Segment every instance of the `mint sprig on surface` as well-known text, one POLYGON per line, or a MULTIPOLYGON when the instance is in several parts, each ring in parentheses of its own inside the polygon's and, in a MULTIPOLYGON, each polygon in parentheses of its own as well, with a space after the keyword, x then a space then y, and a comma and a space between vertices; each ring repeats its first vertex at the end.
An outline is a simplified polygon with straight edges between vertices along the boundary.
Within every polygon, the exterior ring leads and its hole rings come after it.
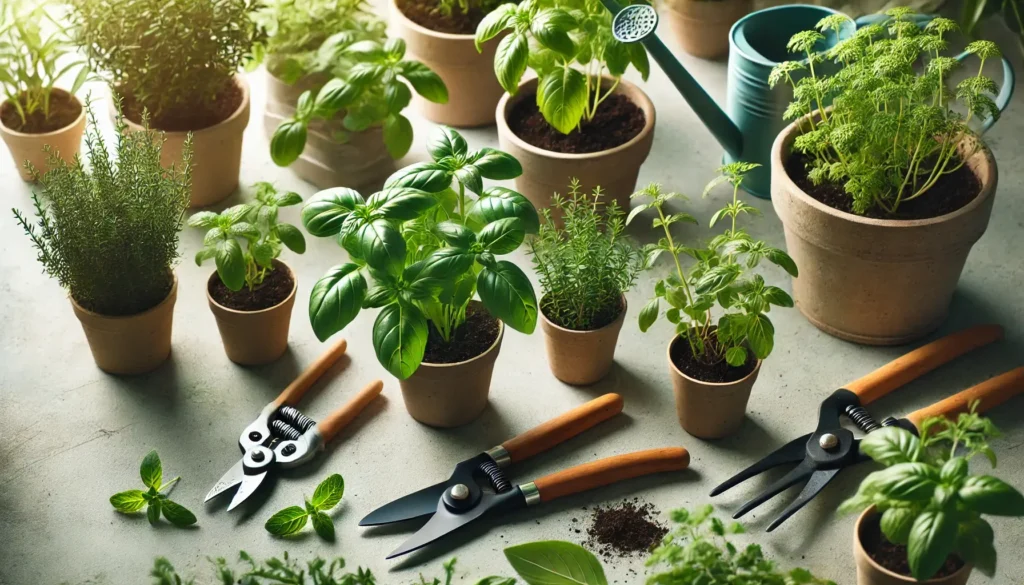
POLYGON ((141 465, 140 475, 147 490, 127 490, 111 496, 109 501, 116 511, 128 514, 138 513, 145 508, 149 522, 155 525, 162 516, 175 526, 184 527, 195 524, 197 520, 194 514, 186 508, 169 499, 164 492, 181 479, 177 477, 163 484, 162 463, 155 449, 146 455, 141 465))
POLYGON ((333 521, 327 512, 336 507, 342 499, 344 490, 344 480, 340 474, 333 474, 318 485, 311 499, 305 501, 304 506, 291 506, 276 513, 266 522, 265 527, 268 532, 276 536, 288 536, 298 533, 304 528, 308 521, 312 522, 313 528, 320 537, 331 542, 336 537, 333 521))

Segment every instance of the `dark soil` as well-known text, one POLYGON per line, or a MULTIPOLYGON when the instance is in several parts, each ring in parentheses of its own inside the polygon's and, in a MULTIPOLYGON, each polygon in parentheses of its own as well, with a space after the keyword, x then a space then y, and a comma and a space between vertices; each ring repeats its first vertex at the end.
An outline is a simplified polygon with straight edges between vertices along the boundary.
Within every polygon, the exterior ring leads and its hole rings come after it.
POLYGON ((467 14, 462 12, 456 7, 448 17, 440 12, 437 0, 398 0, 397 5, 403 14, 412 21, 419 25, 434 31, 451 34, 475 34, 477 27, 487 14, 478 6, 472 6, 467 14))
POLYGON ((742 367, 734 367, 730 365, 723 359, 712 365, 705 364, 694 357, 689 345, 683 337, 675 339, 671 344, 670 355, 673 362, 678 369, 690 377, 704 382, 715 383, 727 383, 737 381, 751 373, 756 366, 757 361, 753 353, 748 351, 747 361, 742 367))
POLYGON ((531 145, 545 150, 566 154, 577 154, 598 152, 611 149, 626 143, 638 135, 644 128, 646 120, 643 110, 622 94, 612 94, 599 106, 596 116, 589 122, 584 121, 579 128, 566 135, 553 128, 543 117, 536 102, 536 93, 521 98, 508 114, 509 128, 520 138, 531 145))
POLYGON ((269 308, 281 303, 289 296, 294 286, 294 280, 290 272, 279 263, 275 261, 275 269, 267 274, 263 282, 251 292, 245 285, 239 291, 232 291, 224 285, 219 276, 215 273, 208 283, 210 296, 222 306, 239 311, 257 311, 269 308))
POLYGON ((467 310, 465 322, 454 331, 451 342, 446 343, 434 326, 429 327, 428 339, 423 361, 432 364, 446 364, 462 362, 478 356, 485 352, 495 341, 499 333, 499 322, 481 306, 471 302, 467 310))
MULTIPOLYGON (((907 546, 893 544, 883 537, 881 537, 877 546, 877 550, 866 550, 872 559, 880 565, 889 570, 908 577, 911 576, 908 560, 907 546)), ((942 578, 953 574, 964 566, 964 562, 954 555, 950 555, 940 569, 932 578, 942 578)))
POLYGON ((50 96, 50 114, 47 118, 41 109, 29 115, 24 124, 17 110, 13 104, 5 101, 0 108, 0 119, 5 127, 17 132, 29 134, 40 134, 52 132, 67 127, 76 121, 81 114, 82 106, 79 101, 69 94, 61 90, 53 90, 50 96))
POLYGON ((608 560, 645 554, 659 544, 669 530, 658 521, 659 512, 652 504, 642 502, 637 498, 619 503, 614 506, 595 508, 591 515, 591 524, 587 531, 588 539, 585 545, 608 560))
MULTIPOLYGON (((151 117, 149 126, 154 129, 170 132, 197 131, 213 126, 226 120, 237 111, 243 100, 243 89, 232 79, 223 90, 217 94, 215 98, 203 107, 194 107, 163 113, 158 117, 151 117)), ((137 124, 142 124, 143 106, 132 98, 129 92, 124 92, 122 105, 124 114, 128 119, 137 124)))
MULTIPOLYGON (((591 327, 582 331, 595 331, 604 327, 615 321, 622 312, 622 304, 620 303, 604 309, 601 313, 593 315, 593 323, 591 327)), ((546 318, 557 326, 574 331, 581 331, 572 327, 556 319, 553 319, 548 310, 549 304, 544 303, 542 298, 542 303, 540 308, 546 318)))
MULTIPOLYGON (((896 219, 909 220, 933 218, 953 212, 965 206, 979 195, 982 187, 980 181, 967 165, 963 165, 955 172, 942 176, 926 194, 906 202, 901 202, 895 214, 889 214, 879 208, 871 208, 864 217, 878 219, 896 219)), ((786 162, 785 167, 789 176, 800 189, 815 199, 835 209, 852 214, 852 199, 845 191, 841 184, 831 183, 813 184, 807 176, 807 165, 811 160, 803 154, 793 153, 786 162)))

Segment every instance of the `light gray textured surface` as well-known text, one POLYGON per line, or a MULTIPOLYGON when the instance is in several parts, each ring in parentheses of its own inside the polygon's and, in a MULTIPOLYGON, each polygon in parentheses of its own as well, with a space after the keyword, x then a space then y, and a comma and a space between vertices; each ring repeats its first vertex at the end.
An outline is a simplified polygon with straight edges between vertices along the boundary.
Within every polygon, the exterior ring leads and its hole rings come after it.
MULTIPOLYGON (((238 459, 237 434, 291 379, 326 347, 313 336, 304 310, 312 284, 344 255, 332 241, 311 239, 306 255, 283 255, 300 278, 289 352, 276 364, 258 368, 237 367, 226 358, 202 288, 212 269, 191 262, 203 235, 195 229, 183 234, 172 358, 152 375, 120 379, 97 370, 64 292, 42 273, 28 242, 8 216, 0 233, 0 348, 0 399, 0 583, 14 585, 69 583, 145 584, 154 556, 167 556, 186 574, 206 574, 206 556, 233 556, 241 548, 255 555, 344 556, 351 565, 368 565, 386 583, 414 581, 418 572, 439 574, 441 560, 459 556, 459 583, 496 573, 511 574, 501 552, 506 545, 541 539, 582 540, 575 530, 587 515, 580 507, 640 495, 663 510, 706 503, 711 487, 790 438, 813 428, 818 403, 833 389, 902 354, 906 348, 866 348, 839 341, 816 330, 794 310, 772 312, 778 343, 754 390, 748 418, 738 436, 710 443, 685 435, 676 422, 664 351, 671 334, 664 320, 646 334, 639 333, 634 318, 664 266, 644 277, 628 298, 632 308, 619 342, 616 367, 608 379, 591 388, 567 388, 548 373, 541 336, 508 332, 495 370, 490 407, 477 422, 457 430, 441 431, 419 425, 406 414, 397 383, 377 363, 370 344, 371 313, 364 313, 343 333, 350 342, 350 361, 310 393, 302 407, 316 419, 346 400, 372 377, 384 377, 386 400, 374 405, 313 464, 276 484, 235 513, 225 513, 226 500, 205 507, 201 500, 218 477, 238 459), (356 521, 379 504, 444 478, 455 463, 599 394, 614 391, 625 396, 625 413, 577 439, 513 470, 520 481, 596 458, 654 447, 683 445, 692 452, 692 471, 636 480, 504 518, 504 523, 483 523, 400 565, 382 559, 412 531, 359 530, 356 521), (181 530, 114 513, 106 499, 113 493, 139 485, 137 469, 142 456, 153 447, 161 453, 167 474, 184 476, 172 496, 198 513, 198 528, 181 530), (344 475, 348 489, 337 513, 338 542, 328 546, 310 533, 287 541, 268 536, 262 525, 275 510, 301 502, 320 479, 335 471, 344 475)), ((943 333, 984 321, 1005 325, 1008 339, 928 376, 871 407, 876 415, 905 413, 1024 363, 1024 293, 1020 255, 1024 245, 1022 186, 1024 123, 1018 103, 988 136, 1002 175, 989 231, 972 252, 943 333)), ((786 566, 802 565, 843 585, 854 583, 851 549, 852 517, 836 517, 834 510, 870 466, 844 472, 820 497, 771 536, 760 532, 793 492, 751 514, 751 535, 786 566)), ((657 69, 645 86, 659 113, 654 149, 641 174, 641 183, 656 181, 694 196, 685 208, 705 222, 721 201, 699 199, 701 186, 712 177, 721 150, 657 69)), ((315 190, 270 162, 261 122, 264 77, 252 74, 253 114, 245 139, 242 184, 266 180, 308 196, 315 190)), ((1024 487, 1024 400, 1017 399, 991 414, 1006 433, 998 442, 1001 476, 1024 487)), ((1001 562, 997 585, 1019 583, 1024 569, 1024 520, 995 520, 1001 562)), ((0 154, 0 180, 5 207, 29 208, 29 192, 5 152, 0 154)), ((716 99, 724 98, 725 65, 683 58, 716 99)), ((749 228, 775 245, 783 245, 781 226, 767 201, 751 200, 766 213, 749 228)), ((616 582, 640 582, 641 561, 607 563, 606 569, 616 582)), ((715 500, 724 512, 734 509, 766 482, 753 481, 715 500)), ((423 143, 431 125, 417 118, 415 148, 405 163, 424 159, 423 143)), ((464 132, 473 147, 497 146, 493 128, 464 132)), ((687 238, 708 237, 707 229, 689 227, 687 238)), ((223 204, 232 205, 251 196, 246 188, 223 204)), ((768 281, 790 288, 778 272, 769 272, 768 281)), ((107 131, 106 103, 94 104, 107 131)), ((647 241, 653 234, 634 226, 633 234, 647 241)), ((283 214, 298 224, 297 208, 283 214)), ((991 582, 976 574, 971 583, 991 582)))

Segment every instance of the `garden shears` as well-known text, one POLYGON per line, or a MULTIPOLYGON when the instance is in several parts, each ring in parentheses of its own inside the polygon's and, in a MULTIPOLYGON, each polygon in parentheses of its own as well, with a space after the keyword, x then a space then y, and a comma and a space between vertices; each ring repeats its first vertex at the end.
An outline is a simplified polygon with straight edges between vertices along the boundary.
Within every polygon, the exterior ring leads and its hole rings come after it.
POLYGON ((233 510, 255 492, 272 468, 292 468, 309 461, 368 405, 379 395, 383 387, 381 379, 371 382, 347 403, 319 422, 314 421, 294 407, 305 393, 347 350, 347 342, 341 339, 297 377, 275 400, 264 407, 258 417, 242 431, 238 442, 243 457, 224 474, 206 496, 205 501, 209 501, 234 487, 238 488, 227 509, 233 510))

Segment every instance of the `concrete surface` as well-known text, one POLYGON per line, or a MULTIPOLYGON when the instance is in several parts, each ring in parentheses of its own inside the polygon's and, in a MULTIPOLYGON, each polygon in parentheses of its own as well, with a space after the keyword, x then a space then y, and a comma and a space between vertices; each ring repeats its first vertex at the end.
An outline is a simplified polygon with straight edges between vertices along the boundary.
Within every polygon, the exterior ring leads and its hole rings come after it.
MULTIPOLYGON (((240 548, 262 557, 287 551, 300 558, 337 555, 375 570, 381 583, 410 582, 420 573, 440 574, 440 561, 458 555, 459 583, 510 570, 500 552, 507 545, 542 539, 581 540, 573 520, 587 517, 581 507, 640 495, 662 510, 704 504, 712 486, 814 424, 817 404, 833 389, 902 354, 906 348, 866 348, 834 339, 815 329, 794 310, 772 312, 778 340, 754 390, 748 417, 739 435, 710 443, 685 435, 675 418, 664 350, 672 332, 664 320, 642 335, 634 318, 666 265, 645 276, 629 297, 631 311, 619 343, 614 373, 592 388, 571 388, 556 381, 547 370, 540 336, 508 332, 495 372, 489 408, 479 420, 459 430, 440 431, 417 424, 406 414, 397 384, 376 362, 369 339, 373 315, 365 312, 343 333, 350 342, 350 360, 309 395, 302 408, 314 418, 321 417, 375 376, 386 379, 385 394, 312 465, 280 481, 230 515, 224 499, 205 506, 201 501, 216 479, 240 457, 235 443, 241 429, 325 346, 314 338, 304 309, 312 283, 345 256, 332 241, 311 239, 306 255, 283 254, 300 279, 289 352, 276 365, 242 368, 227 360, 202 288, 212 268, 190 261, 202 241, 199 229, 183 233, 172 357, 159 371, 141 377, 117 378, 97 370, 63 291, 42 273, 28 242, 9 216, 0 233, 0 342, 3 358, 0 376, 0 583, 7 585, 72 583, 145 584, 154 556, 168 556, 184 573, 208 575, 206 556, 234 556, 240 548), (411 531, 359 530, 357 520, 380 504, 446 477, 455 463, 597 395, 612 391, 625 396, 625 413, 581 437, 513 470, 520 482, 591 459, 653 447, 683 445, 693 454, 691 471, 627 482, 479 525, 401 564, 383 560, 411 531), (144 453, 157 448, 169 476, 183 476, 172 497, 198 513, 197 529, 150 528, 145 519, 115 514, 107 500, 112 493, 140 486, 137 470, 144 453), (338 540, 330 546, 308 533, 285 541, 268 536, 262 524, 277 509, 302 502, 319 480, 336 471, 345 476, 347 490, 336 516, 338 540)), ((1022 183, 1024 120, 1017 104, 987 137, 1003 173, 989 230, 972 253, 943 333, 976 323, 997 322, 1007 327, 1007 339, 930 375, 872 406, 873 413, 900 415, 1024 363, 1024 299, 1020 253, 1024 246, 1022 183)), ((803 565, 844 585, 854 583, 851 541, 853 517, 837 517, 834 510, 871 466, 846 471, 810 505, 771 536, 761 530, 795 493, 789 492, 749 516, 750 536, 786 566, 803 565)), ((641 182, 657 181, 695 196, 683 206, 705 222, 722 200, 700 200, 700 189, 711 176, 722 151, 657 69, 646 87, 659 111, 655 148, 641 173, 641 182)), ((266 180, 309 197, 315 190, 270 162, 261 124, 264 79, 262 71, 251 77, 254 101, 245 143, 242 184, 266 180)), ((996 444, 1002 477, 1024 488, 1024 400, 1017 399, 991 414, 1006 434, 996 444)), ((994 522, 1001 559, 998 577, 991 582, 976 574, 971 583, 1016 584, 1024 572, 1024 519, 998 519, 994 522)), ((29 210, 29 187, 20 181, 6 152, 0 155, 0 178, 5 206, 29 210)), ((725 65, 683 58, 695 76, 720 100, 724 95, 725 65)), ((782 246, 782 229, 767 201, 751 200, 766 216, 748 225, 752 232, 782 246)), ((640 582, 641 560, 606 563, 609 576, 618 583, 640 582)), ((767 481, 754 481, 714 500, 724 513, 734 509, 767 481)), ((406 162, 423 159, 429 124, 415 118, 416 143, 406 162)), ((497 146, 493 128, 464 132, 473 147, 497 146)), ((769 281, 789 289, 789 280, 776 271, 765 273, 769 281)), ((705 228, 687 227, 687 238, 708 237, 705 228)), ((223 203, 230 206, 251 196, 247 189, 223 203)), ((108 132, 105 102, 94 104, 108 132)), ((647 241, 653 234, 635 225, 634 236, 647 241)), ((298 223, 298 208, 283 214, 298 223)))

